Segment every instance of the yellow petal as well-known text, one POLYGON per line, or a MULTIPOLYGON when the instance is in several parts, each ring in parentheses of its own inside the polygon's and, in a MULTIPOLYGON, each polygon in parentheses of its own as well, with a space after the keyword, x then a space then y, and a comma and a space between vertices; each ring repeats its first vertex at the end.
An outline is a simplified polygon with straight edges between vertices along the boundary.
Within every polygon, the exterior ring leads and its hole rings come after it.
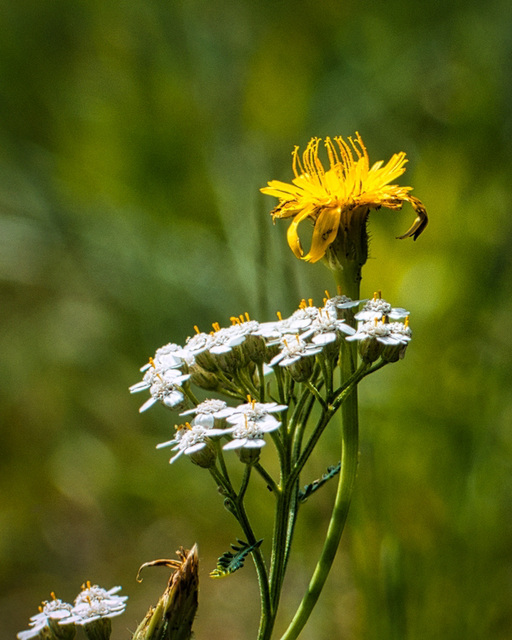
POLYGON ((325 207, 319 214, 314 227, 311 246, 309 253, 303 259, 310 262, 316 262, 324 256, 327 248, 334 240, 337 234, 339 227, 341 212, 341 207, 325 207))
POLYGON ((290 225, 287 231, 287 240, 290 247, 295 256, 300 259, 303 255, 303 251, 297 231, 298 221, 296 217, 290 225))

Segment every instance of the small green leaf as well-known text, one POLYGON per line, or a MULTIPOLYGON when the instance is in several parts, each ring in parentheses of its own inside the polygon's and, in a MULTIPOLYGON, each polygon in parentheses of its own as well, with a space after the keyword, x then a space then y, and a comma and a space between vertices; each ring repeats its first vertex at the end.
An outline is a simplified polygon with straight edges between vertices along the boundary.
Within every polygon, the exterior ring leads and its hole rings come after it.
POLYGON ((246 556, 261 545, 263 538, 251 545, 239 539, 237 539, 238 546, 231 543, 231 547, 235 552, 228 551, 221 555, 218 559, 216 568, 210 573, 210 577, 215 578, 224 577, 235 572, 243 566, 246 556))
POLYGON ((337 463, 339 464, 333 466, 329 466, 326 473, 323 474, 321 478, 314 481, 310 484, 306 485, 303 489, 299 491, 298 500, 302 503, 306 501, 312 493, 313 493, 329 480, 334 477, 340 472, 341 466, 341 462, 337 463))

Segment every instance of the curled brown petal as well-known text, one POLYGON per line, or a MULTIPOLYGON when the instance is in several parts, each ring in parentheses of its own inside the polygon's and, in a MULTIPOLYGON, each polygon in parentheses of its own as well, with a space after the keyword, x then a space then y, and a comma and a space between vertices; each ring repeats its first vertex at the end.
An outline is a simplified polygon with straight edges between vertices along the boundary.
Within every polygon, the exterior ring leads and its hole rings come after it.
POLYGON ((410 228, 402 235, 397 237, 399 239, 404 239, 412 236, 415 241, 428 225, 428 215, 421 201, 413 196, 408 196, 407 200, 412 206, 416 212, 417 216, 410 228))

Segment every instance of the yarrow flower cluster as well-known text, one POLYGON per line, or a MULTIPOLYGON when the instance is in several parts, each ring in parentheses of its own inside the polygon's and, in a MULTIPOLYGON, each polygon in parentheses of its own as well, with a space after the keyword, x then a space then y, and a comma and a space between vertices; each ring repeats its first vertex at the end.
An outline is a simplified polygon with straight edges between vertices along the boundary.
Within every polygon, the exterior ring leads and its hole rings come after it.
MULTIPOLYGON (((75 625, 85 626, 108 620, 123 613, 126 605, 127 596, 120 596, 116 595, 121 589, 120 585, 107 591, 97 585, 93 586, 88 582, 76 598, 73 606, 59 599, 52 592, 52 600, 43 602, 37 615, 30 617, 30 629, 17 634, 18 640, 29 640, 36 637, 53 638, 60 640, 71 640, 75 635, 75 625)), ((88 627, 88 635, 95 637, 109 637, 109 634, 98 633, 98 628, 88 627)))
POLYGON ((221 446, 225 450, 260 450, 265 444, 265 434, 278 430, 282 423, 275 415, 287 410, 287 405, 275 402, 258 402, 253 399, 256 390, 265 387, 269 372, 284 375, 299 383, 309 381, 319 358, 331 363, 331 369, 337 365, 343 340, 358 341, 363 362, 372 363, 380 357, 389 362, 402 358, 411 336, 407 318, 409 312, 401 308, 394 308, 377 293, 369 300, 354 300, 342 295, 330 297, 327 292, 323 307, 316 307, 311 300, 303 302, 287 319, 278 314, 278 321, 262 323, 250 319, 248 314, 231 318, 232 326, 223 328, 215 322, 211 333, 196 332, 183 346, 170 343, 159 349, 142 369, 144 379, 130 388, 131 393, 148 390, 151 397, 140 407, 141 412, 158 402, 190 419, 176 426, 173 438, 158 445, 157 449, 172 447, 171 464, 186 454, 196 465, 208 468, 215 464, 220 439, 229 439, 221 446), (249 402, 232 407, 217 397, 198 402, 191 388, 192 383, 204 389, 215 390, 230 397, 249 397, 249 402), (358 323, 357 331, 346 321, 353 317, 358 323), (405 323, 395 321, 405 318, 405 323))

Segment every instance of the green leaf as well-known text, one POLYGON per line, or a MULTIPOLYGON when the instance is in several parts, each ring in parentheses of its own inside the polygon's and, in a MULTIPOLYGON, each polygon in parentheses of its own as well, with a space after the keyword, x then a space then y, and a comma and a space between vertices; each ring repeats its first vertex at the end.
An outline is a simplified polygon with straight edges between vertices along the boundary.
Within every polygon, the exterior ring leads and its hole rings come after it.
POLYGON ((215 578, 221 578, 233 573, 243 566, 246 556, 261 545, 263 538, 251 545, 239 539, 237 539, 238 546, 231 543, 231 547, 235 552, 228 551, 222 554, 218 559, 216 568, 210 573, 210 577, 215 578))
POLYGON ((339 464, 333 466, 329 466, 326 473, 324 473, 320 479, 315 480, 310 484, 306 485, 303 489, 299 491, 298 500, 302 503, 306 501, 312 493, 313 493, 329 480, 334 477, 340 472, 341 466, 341 462, 337 463, 339 464))

